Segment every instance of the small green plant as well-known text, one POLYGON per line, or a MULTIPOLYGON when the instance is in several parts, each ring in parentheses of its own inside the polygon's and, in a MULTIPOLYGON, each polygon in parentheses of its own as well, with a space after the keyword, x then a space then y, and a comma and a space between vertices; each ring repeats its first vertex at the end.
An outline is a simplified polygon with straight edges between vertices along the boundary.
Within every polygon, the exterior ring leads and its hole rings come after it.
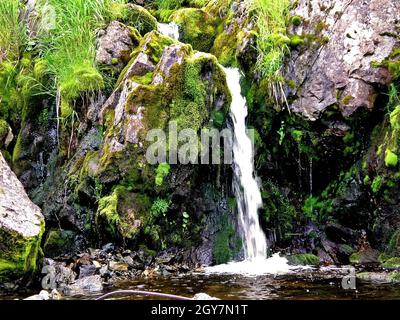
POLYGON ((282 145, 285 137, 286 136, 285 125, 285 124, 282 120, 281 125, 281 126, 277 132, 279 136, 279 145, 282 145))
POLYGON ((189 214, 187 212, 183 212, 182 215, 182 229, 185 231, 187 231, 188 226, 189 222, 189 218, 190 218, 189 214))
POLYGON ((299 26, 302 22, 302 18, 300 16, 296 15, 292 17, 291 20, 292 24, 295 26, 299 26))
POLYGON ((159 164, 156 170, 155 184, 159 187, 162 186, 164 181, 165 177, 167 177, 170 171, 170 165, 167 163, 163 163, 159 164))
POLYGON ((380 176, 376 176, 373 181, 371 185, 371 189, 373 193, 377 193, 380 189, 382 185, 382 177, 380 176))
POLYGON ((172 201, 160 198, 157 198, 153 203, 153 204, 150 211, 151 211, 151 214, 156 218, 160 217, 161 215, 165 217, 168 211, 172 201))

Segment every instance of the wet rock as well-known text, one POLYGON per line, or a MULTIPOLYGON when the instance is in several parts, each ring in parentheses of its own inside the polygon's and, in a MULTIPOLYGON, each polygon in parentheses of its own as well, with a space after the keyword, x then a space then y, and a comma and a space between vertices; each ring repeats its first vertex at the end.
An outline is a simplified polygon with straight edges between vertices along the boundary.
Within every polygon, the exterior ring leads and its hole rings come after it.
POLYGON ((378 263, 379 251, 375 250, 371 248, 366 249, 352 254, 349 259, 352 264, 359 264, 363 265, 370 264, 376 264, 378 263))
POLYGON ((108 25, 106 29, 99 33, 98 46, 96 54, 96 62, 100 64, 112 66, 118 72, 120 72, 129 60, 130 54, 133 48, 138 45, 141 37, 137 32, 117 21, 113 21, 108 25))
POLYGON ((382 267, 388 269, 399 269, 400 271, 400 257, 393 257, 386 260, 382 263, 382 267))
POLYGON ((43 249, 45 256, 49 258, 55 258, 62 255, 72 255, 78 252, 84 248, 84 240, 76 232, 69 230, 64 230, 56 229, 50 231, 47 236, 43 249))
POLYGON ((364 272, 360 273, 356 273, 356 279, 362 283, 374 283, 378 284, 393 283, 400 283, 400 273, 394 272, 390 273, 382 272, 364 272))
POLYGON ((387 69, 375 68, 371 65, 374 61, 381 62, 387 58, 399 43, 398 36, 398 21, 395 13, 400 10, 400 5, 399 1, 375 0, 369 1, 357 0, 349 2, 345 0, 333 1, 326 1, 322 7, 319 0, 299 1, 292 14, 300 17, 305 22, 297 26, 293 26, 292 32, 300 36, 305 34, 314 36, 314 42, 308 45, 307 50, 294 51, 285 76, 299 85, 291 93, 295 100, 290 107, 292 111, 296 112, 311 120, 316 120, 329 106, 338 105, 343 116, 347 117, 352 115, 359 108, 372 110, 381 87, 385 87, 391 82, 391 76, 387 69))
POLYGON ((31 272, 35 270, 40 246, 41 239, 44 229, 44 220, 40 208, 31 202, 22 185, 15 175, 11 170, 0 152, 0 262, 0 282, 3 283, 9 280, 17 280, 27 276, 31 272))
POLYGON ((45 259, 44 265, 41 272, 44 275, 41 282, 42 288, 46 290, 55 289, 68 285, 74 282, 77 276, 73 270, 71 265, 66 266, 65 263, 60 262, 56 262, 50 259, 45 259))
POLYGON ((110 261, 109 264, 109 269, 113 271, 119 271, 124 272, 128 271, 128 269, 129 265, 126 263, 117 262, 113 261, 110 261))
POLYGON ((95 274, 97 270, 96 266, 93 264, 89 265, 81 265, 79 268, 79 279, 86 277, 91 276, 95 274))
POLYGON ((303 266, 310 265, 319 265, 320 263, 320 259, 319 257, 314 255, 315 254, 298 254, 294 255, 286 256, 286 258, 288 261, 289 265, 295 265, 293 266, 299 265, 303 266))
POLYGON ((70 285, 66 286, 61 289, 64 294, 69 296, 84 295, 88 295, 101 292, 103 290, 103 286, 101 277, 98 275, 93 275, 95 276, 84 277, 86 278, 78 279, 77 281, 70 285))

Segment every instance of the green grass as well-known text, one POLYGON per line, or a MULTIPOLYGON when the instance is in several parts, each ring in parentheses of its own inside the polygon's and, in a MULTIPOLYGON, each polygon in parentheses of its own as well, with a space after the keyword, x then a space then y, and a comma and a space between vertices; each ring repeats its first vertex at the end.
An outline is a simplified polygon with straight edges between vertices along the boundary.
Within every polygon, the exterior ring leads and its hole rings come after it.
POLYGON ((95 43, 96 30, 105 25, 110 14, 110 6, 113 1, 107 0, 48 0, 48 4, 55 10, 56 17, 54 27, 48 32, 44 32, 40 35, 40 39, 43 44, 43 56, 50 72, 54 77, 56 86, 59 90, 64 108, 62 116, 68 116, 73 109, 67 107, 71 101, 79 97, 82 92, 86 92, 99 90, 103 88, 104 82, 100 73, 96 68, 95 61, 96 48, 95 43))
POLYGON ((290 0, 247 0, 247 4, 250 12, 255 17, 258 30, 257 39, 258 61, 257 59, 256 70, 260 72, 263 78, 266 78, 272 81, 282 81, 281 70, 284 60, 285 55, 289 50, 289 46, 290 40, 287 36, 286 31, 287 24, 289 17, 289 12, 290 0))
POLYGON ((19 23, 20 5, 20 0, 0 0, 0 62, 6 59, 12 61, 18 58, 20 54, 20 44, 24 41, 25 35, 25 28, 19 23))

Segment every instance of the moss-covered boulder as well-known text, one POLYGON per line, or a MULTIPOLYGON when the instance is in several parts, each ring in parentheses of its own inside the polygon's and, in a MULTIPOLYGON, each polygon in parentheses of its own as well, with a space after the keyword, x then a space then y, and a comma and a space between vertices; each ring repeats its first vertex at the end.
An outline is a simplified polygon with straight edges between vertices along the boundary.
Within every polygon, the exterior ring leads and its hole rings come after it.
POLYGON ((158 24, 156 18, 147 10, 143 7, 135 4, 130 3, 126 4, 116 2, 112 2, 111 9, 113 18, 118 20, 128 25, 129 26, 137 28, 142 35, 157 29, 158 24))
MULTIPOLYGON (((168 245, 181 246, 185 247, 201 240, 200 236, 206 213, 212 210, 205 207, 205 190, 199 190, 199 185, 215 182, 217 166, 166 165, 166 163, 150 164, 145 156, 152 142, 147 140, 147 133, 152 129, 160 129, 168 133, 170 121, 176 123, 178 132, 182 129, 192 129, 200 136, 200 129, 225 128, 231 100, 225 73, 214 56, 210 54, 194 51, 190 45, 179 43, 154 31, 146 34, 132 53, 130 61, 121 73, 114 91, 99 112, 102 130, 102 142, 95 149, 78 151, 76 157, 68 164, 66 177, 68 189, 69 201, 77 217, 75 221, 84 220, 79 214, 84 211, 87 217, 84 224, 77 227, 85 233, 91 233, 103 241, 142 244, 154 250, 158 250, 168 245), (215 173, 205 177, 202 171, 215 173)), ((216 195, 211 195, 206 198, 210 199, 216 195)))
POLYGON ((211 14, 202 9, 194 8, 185 8, 177 10, 170 19, 180 26, 180 41, 191 44, 194 49, 204 52, 209 52, 213 44, 217 34, 217 29, 219 21, 217 16, 211 14))
POLYGON ((317 256, 313 254, 306 253, 304 254, 297 254, 289 256, 286 256, 287 259, 289 264, 292 265, 299 265, 303 266, 308 265, 319 265, 320 263, 320 258, 317 256))
POLYGON ((22 185, 6 163, 2 155, 0 153, 0 283, 24 279, 28 279, 31 274, 36 270, 38 257, 40 250, 40 245, 41 239, 44 229, 44 220, 40 208, 33 204, 28 197, 22 185))

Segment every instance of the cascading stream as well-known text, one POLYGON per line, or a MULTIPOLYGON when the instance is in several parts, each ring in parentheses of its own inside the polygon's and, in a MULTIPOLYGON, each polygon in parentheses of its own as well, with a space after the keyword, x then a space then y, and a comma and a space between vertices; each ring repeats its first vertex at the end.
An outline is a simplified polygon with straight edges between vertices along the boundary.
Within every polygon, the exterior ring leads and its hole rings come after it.
POLYGON ((158 26, 158 33, 159 31, 162 35, 167 36, 177 41, 179 40, 179 26, 174 22, 172 22, 168 24, 164 23, 159 23, 158 26))
POLYGON ((245 98, 241 95, 240 78, 240 71, 237 69, 224 69, 227 76, 227 83, 232 96, 231 113, 234 134, 233 155, 234 162, 233 166, 234 172, 233 190, 236 197, 241 230, 243 234, 245 259, 250 260, 267 258, 267 243, 265 235, 259 223, 258 211, 262 206, 262 199, 260 189, 254 174, 254 166, 253 157, 254 153, 252 141, 247 133, 246 124, 246 120, 248 112, 245 98))
POLYGON ((233 144, 233 168, 234 172, 233 189, 237 202, 239 221, 242 234, 245 257, 244 261, 225 264, 206 268, 206 273, 222 273, 255 275, 287 273, 291 272, 291 268, 288 264, 286 259, 276 254, 267 259, 267 240, 259 222, 258 211, 262 206, 262 199, 260 189, 255 176, 253 157, 254 152, 252 142, 247 133, 246 126, 246 120, 248 112, 245 98, 241 95, 240 76, 240 70, 233 68, 224 68, 227 78, 227 83, 232 96, 231 111, 231 116, 233 124, 234 141, 233 144))
MULTIPOLYGON (((234 172, 233 189, 237 202, 239 220, 244 246, 245 260, 240 262, 232 262, 227 264, 205 268, 206 273, 221 273, 244 274, 252 275, 285 273, 290 272, 290 268, 287 263, 286 259, 281 257, 277 253, 267 260, 267 240, 259 222, 258 211, 262 205, 262 199, 259 186, 256 180, 253 159, 253 145, 251 140, 247 133, 246 126, 246 120, 248 112, 245 98, 241 95, 240 78, 241 77, 239 69, 235 68, 223 68, 226 74, 228 86, 232 96, 231 115, 233 126, 234 139, 233 144, 233 156, 234 160, 233 167, 234 172)), ((179 27, 174 22, 167 24, 158 23, 158 31, 163 35, 168 36, 179 42, 179 27)))

